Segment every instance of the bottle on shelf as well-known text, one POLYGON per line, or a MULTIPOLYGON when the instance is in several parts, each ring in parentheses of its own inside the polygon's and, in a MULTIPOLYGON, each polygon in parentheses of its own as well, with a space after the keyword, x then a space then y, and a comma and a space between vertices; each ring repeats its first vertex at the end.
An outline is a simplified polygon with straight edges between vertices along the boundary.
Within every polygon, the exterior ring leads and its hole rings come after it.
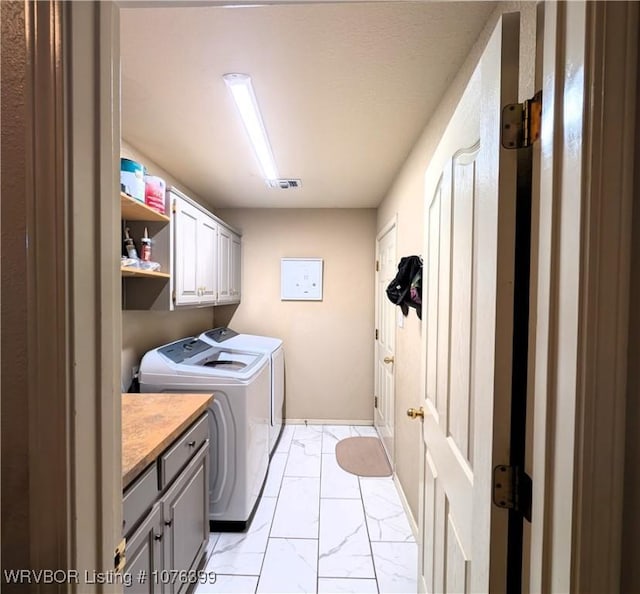
POLYGON ((125 229, 125 235, 124 244, 126 252, 129 258, 138 259, 138 256, 135 244, 129 233, 130 229, 127 226, 125 229))
POLYGON ((144 235, 141 239, 141 257, 142 261, 147 262, 151 261, 151 240, 148 235, 148 231, 145 226, 144 235))

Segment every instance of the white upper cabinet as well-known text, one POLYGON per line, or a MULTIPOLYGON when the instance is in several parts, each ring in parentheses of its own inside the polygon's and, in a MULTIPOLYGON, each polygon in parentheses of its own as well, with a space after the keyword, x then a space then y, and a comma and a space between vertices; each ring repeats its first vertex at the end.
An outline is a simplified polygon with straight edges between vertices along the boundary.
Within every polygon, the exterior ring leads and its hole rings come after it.
POLYGON ((212 305, 216 303, 217 279, 217 243, 218 223, 210 214, 178 195, 173 195, 175 228, 174 259, 174 302, 176 306, 195 305, 212 305))
POLYGON ((201 286, 201 303, 212 304, 216 302, 217 280, 216 276, 217 260, 217 236, 219 227, 216 221, 212 218, 205 215, 201 220, 200 229, 199 227, 200 235, 198 242, 198 255, 199 275, 201 286))
POLYGON ((231 301, 231 282, 230 278, 231 274, 231 231, 224 227, 220 227, 218 238, 219 257, 218 258, 218 303, 227 303, 231 301))
POLYGON ((169 191, 173 212, 174 247, 173 262, 173 307, 214 305, 240 302, 240 279, 241 237, 223 222, 202 207, 171 187, 169 191))
POLYGON ((239 235, 226 227, 219 226, 218 245, 218 303, 236 303, 240 301, 241 254, 241 239, 239 235))
POLYGON ((175 272, 175 305, 195 305, 200 303, 200 289, 201 285, 200 272, 201 268, 198 264, 198 238, 202 215, 201 211, 180 198, 175 198, 174 222, 175 226, 175 254, 174 258, 175 272))
POLYGON ((240 302, 241 296, 241 239, 239 235, 235 233, 232 233, 231 240, 231 256, 230 263, 231 269, 230 280, 231 278, 230 290, 231 300, 234 302, 240 302))

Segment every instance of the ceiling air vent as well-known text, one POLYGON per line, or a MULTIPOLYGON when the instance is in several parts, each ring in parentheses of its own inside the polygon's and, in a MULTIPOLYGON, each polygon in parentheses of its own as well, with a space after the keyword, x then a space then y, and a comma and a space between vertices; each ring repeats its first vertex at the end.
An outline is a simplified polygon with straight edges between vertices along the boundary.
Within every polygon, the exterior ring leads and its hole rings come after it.
POLYGON ((282 189, 282 190, 299 188, 302 184, 300 179, 286 179, 283 178, 279 179, 266 180, 268 187, 275 189, 282 189))

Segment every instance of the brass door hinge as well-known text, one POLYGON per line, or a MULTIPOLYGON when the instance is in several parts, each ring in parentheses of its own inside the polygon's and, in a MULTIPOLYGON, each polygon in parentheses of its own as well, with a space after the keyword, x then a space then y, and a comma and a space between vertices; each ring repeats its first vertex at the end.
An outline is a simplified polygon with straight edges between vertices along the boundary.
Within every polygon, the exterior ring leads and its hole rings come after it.
POLYGON ((375 340, 378 340, 379 338, 379 330, 377 329, 375 329, 375 340))
POLYGON ((516 149, 529 147, 540 137, 541 125, 542 99, 542 91, 538 91, 532 98, 521 103, 507 104, 502 111, 501 134, 502 146, 507 149, 516 149))
POLYGON ((117 546, 115 550, 114 559, 114 571, 121 574, 125 567, 126 563, 126 555, 125 557, 126 549, 126 539, 123 539, 117 546))
POLYGON ((376 396, 374 396, 374 408, 378 408, 378 397, 376 396))
POLYGON ((377 273, 380 269, 380 265, 378 260, 376 260, 375 269, 377 273))
POLYGON ((497 507, 512 510, 519 513, 526 519, 531 521, 532 492, 532 480, 519 466, 497 465, 493 471, 493 502, 497 507))

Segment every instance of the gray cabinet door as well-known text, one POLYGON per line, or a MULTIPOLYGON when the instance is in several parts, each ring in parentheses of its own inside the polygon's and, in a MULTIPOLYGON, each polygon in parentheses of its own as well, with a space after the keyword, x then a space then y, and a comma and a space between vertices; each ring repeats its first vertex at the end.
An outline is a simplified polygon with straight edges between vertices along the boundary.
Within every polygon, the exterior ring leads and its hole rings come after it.
MULTIPOLYGON (((209 440, 207 440, 162 499, 162 519, 165 527, 164 540, 164 557, 165 569, 183 571, 195 570, 202 557, 209 537, 208 514, 208 504, 209 440)), ((165 593, 178 594, 186 591, 189 585, 188 580, 179 579, 165 588, 165 593)))
POLYGON ((162 541, 164 537, 160 501, 153 506, 146 519, 127 542, 126 554, 127 559, 125 571, 131 577, 131 584, 124 587, 124 593, 129 594, 159 594, 162 590, 162 586, 157 584, 154 578, 163 568, 163 556, 162 541))

